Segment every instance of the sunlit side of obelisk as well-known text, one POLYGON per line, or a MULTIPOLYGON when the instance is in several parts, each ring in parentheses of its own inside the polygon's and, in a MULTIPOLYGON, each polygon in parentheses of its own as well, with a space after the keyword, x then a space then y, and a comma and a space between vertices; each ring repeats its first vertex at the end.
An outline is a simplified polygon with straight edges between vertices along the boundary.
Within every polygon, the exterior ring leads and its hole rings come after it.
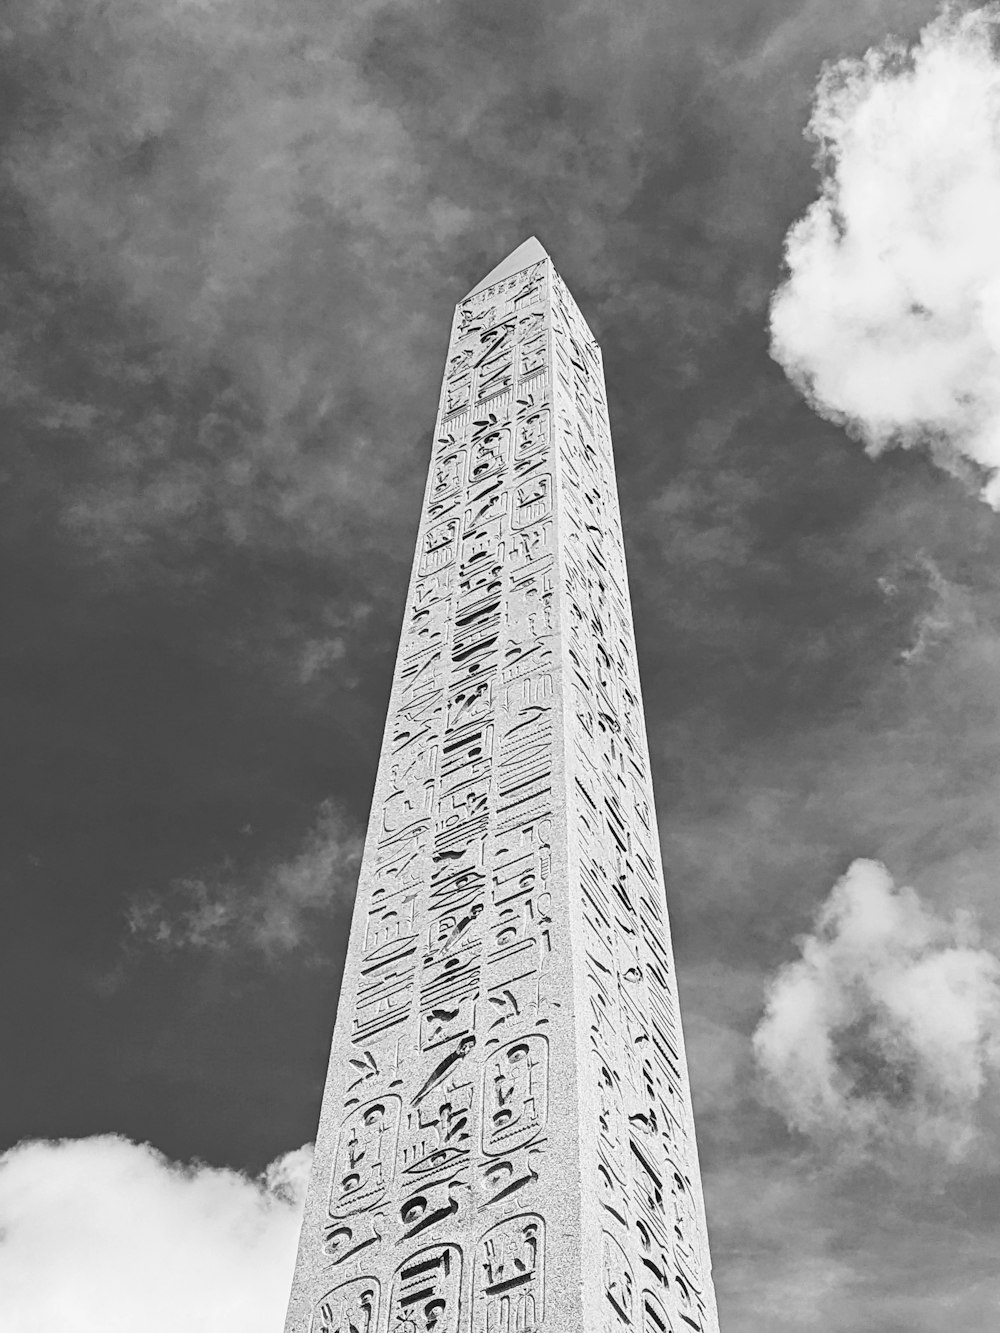
POLYGON ((285 1333, 714 1333, 718 1328, 635 652, 600 350, 544 249, 532 238, 472 290, 456 310, 332 1049, 285 1333))

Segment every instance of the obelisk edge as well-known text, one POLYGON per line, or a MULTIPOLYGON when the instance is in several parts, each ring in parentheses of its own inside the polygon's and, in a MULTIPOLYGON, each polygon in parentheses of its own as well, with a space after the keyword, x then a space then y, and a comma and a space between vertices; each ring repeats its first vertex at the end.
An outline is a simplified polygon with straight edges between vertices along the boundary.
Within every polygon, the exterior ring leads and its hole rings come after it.
POLYGON ((549 258, 548 254, 537 238, 532 235, 513 250, 480 281, 469 291, 463 300, 489 287, 538 262, 549 258))

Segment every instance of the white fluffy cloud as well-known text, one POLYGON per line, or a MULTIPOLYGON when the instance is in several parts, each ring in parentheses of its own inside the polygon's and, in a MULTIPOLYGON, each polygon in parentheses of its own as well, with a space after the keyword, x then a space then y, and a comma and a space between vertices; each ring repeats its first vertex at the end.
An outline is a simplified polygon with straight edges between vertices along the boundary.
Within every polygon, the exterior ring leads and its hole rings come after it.
POLYGON ((808 131, 820 146, 821 195, 786 236, 787 279, 774 295, 771 316, 772 354, 820 414, 844 424, 874 455, 891 446, 926 445, 941 467, 977 479, 984 499, 1000 509, 1000 175, 1000 64, 995 49, 1000 31, 1000 6, 992 5, 964 14, 950 8, 927 27, 911 51, 890 40, 858 60, 843 60, 824 69, 808 131))
POLYGON ((7 1333, 135 1333, 276 1333, 283 1325, 312 1150, 303 1148, 278 1158, 257 1181, 230 1170, 172 1164, 152 1148, 111 1135, 82 1140, 27 1142, 0 1156, 0 1327, 7 1333))
POLYGON ((754 1035, 755 1052, 774 1102, 794 1129, 850 1150, 867 1151, 913 1146, 955 1162, 975 1157, 984 1146, 984 1117, 1000 1086, 1000 959, 980 944, 970 919, 960 916, 949 922, 930 911, 911 888, 895 886, 884 865, 857 859, 835 887, 818 914, 815 931, 801 941, 801 958, 781 968, 768 989, 766 1012, 754 1035))

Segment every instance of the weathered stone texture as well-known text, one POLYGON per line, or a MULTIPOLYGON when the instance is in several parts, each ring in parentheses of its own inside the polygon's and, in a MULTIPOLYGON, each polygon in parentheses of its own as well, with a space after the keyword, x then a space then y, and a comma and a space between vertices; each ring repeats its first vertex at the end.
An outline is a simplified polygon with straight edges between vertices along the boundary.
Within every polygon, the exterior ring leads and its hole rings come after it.
POLYGON ((365 852, 286 1330, 292 1333, 715 1333, 717 1322, 639 687, 600 352, 578 309, 539 243, 530 240, 485 280, 456 309, 420 529, 365 852))

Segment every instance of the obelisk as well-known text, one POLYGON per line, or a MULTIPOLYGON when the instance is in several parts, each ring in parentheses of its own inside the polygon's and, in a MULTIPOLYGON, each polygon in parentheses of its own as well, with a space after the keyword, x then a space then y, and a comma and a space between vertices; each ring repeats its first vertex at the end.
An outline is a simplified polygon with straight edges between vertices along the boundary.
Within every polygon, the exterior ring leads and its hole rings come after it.
POLYGON ((429 473, 365 850, 285 1333, 715 1333, 718 1327, 639 684, 600 349, 545 250, 532 237, 489 274, 456 308, 429 473))

